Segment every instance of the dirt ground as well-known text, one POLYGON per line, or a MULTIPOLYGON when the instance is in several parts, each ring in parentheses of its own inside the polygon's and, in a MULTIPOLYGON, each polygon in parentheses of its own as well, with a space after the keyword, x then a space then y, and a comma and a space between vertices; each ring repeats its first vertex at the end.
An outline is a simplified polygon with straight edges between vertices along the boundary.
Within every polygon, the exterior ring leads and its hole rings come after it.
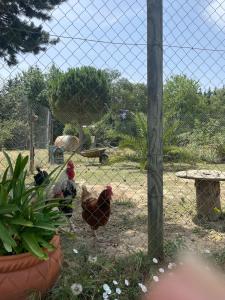
MULTIPOLYGON (((112 186, 114 194, 112 204, 112 213, 108 224, 104 227, 98 230, 99 241, 97 250, 111 256, 121 256, 147 249, 147 176, 145 172, 140 171, 138 164, 131 162, 127 162, 104 166, 100 166, 97 159, 85 159, 78 155, 73 157, 76 167, 76 181, 79 187, 84 184, 95 193, 99 193, 108 183, 112 186)), ((224 249, 225 229, 225 221, 221 220, 216 222, 205 222, 197 223, 195 219, 196 213, 195 202, 195 189, 193 180, 187 180, 176 177, 175 172, 187 169, 213 169, 221 171, 225 171, 225 165, 204 165, 202 164, 193 166, 184 164, 164 164, 164 226, 165 240, 168 248, 174 247, 171 243, 179 243, 180 241, 190 249, 218 251, 224 249)), ((93 240, 89 226, 82 220, 81 213, 80 196, 78 195, 74 202, 74 211, 73 222, 76 229, 76 243, 90 245, 90 249, 93 249, 93 240)), ((51 168, 47 163, 47 150, 36 151, 35 162, 47 170, 51 168)), ((222 207, 225 208, 225 183, 221 183, 221 199, 222 207)), ((0 157, 0 172, 4 169, 7 164, 1 152, 0 157)), ((10 154, 14 160, 19 151, 11 151, 10 154)))
MULTIPOLYGON (((148 239, 147 230, 147 178, 146 174, 139 171, 137 165, 130 163, 125 163, 127 164, 110 167, 88 166, 87 173, 84 173, 84 166, 78 166, 79 186, 84 184, 96 194, 100 193, 106 184, 110 183, 113 189, 114 194, 112 204, 112 214, 109 223, 105 227, 98 229, 98 234, 100 241, 98 244, 98 250, 110 256, 121 256, 140 251, 146 251, 148 239)), ((176 169, 182 170, 182 166, 177 165, 174 170, 164 171, 164 232, 166 242, 170 248, 170 242, 182 241, 182 244, 190 250, 205 251, 206 249, 214 252, 224 249, 225 227, 224 220, 213 222, 199 222, 195 219, 196 215, 195 200, 195 190, 194 181, 177 178, 175 174, 176 169)), ((75 202, 74 219, 74 223, 77 229, 77 240, 81 243, 90 244, 91 250, 93 241, 89 227, 84 222, 81 217, 80 197, 78 196, 75 202)), ((221 184, 221 200, 223 208, 225 203, 225 184, 221 184)), ((222 170, 225 166, 216 166, 216 169, 222 170)), ((213 166, 207 166, 207 168, 213 168, 213 166)), ((195 166, 199 168, 204 166, 195 166)))

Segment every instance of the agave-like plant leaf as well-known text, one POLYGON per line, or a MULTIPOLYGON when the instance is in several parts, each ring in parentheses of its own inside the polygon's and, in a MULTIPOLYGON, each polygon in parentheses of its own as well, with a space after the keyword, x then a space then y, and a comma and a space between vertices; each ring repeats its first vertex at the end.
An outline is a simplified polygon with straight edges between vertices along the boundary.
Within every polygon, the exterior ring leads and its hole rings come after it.
POLYGON ((7 161, 9 170, 10 170, 11 176, 13 176, 13 167, 10 156, 9 156, 7 152, 3 151, 3 153, 7 161))
POLYGON ((14 247, 16 246, 16 242, 15 241, 10 234, 3 222, 0 219, 0 239, 2 240, 3 244, 7 245, 7 250, 5 246, 6 251, 10 250, 9 249, 9 247, 14 247))
POLYGON ((43 250, 40 246, 38 242, 38 238, 33 233, 27 232, 23 232, 21 235, 23 241, 26 249, 30 252, 36 256, 40 259, 46 260, 48 258, 47 254, 43 252, 43 250))

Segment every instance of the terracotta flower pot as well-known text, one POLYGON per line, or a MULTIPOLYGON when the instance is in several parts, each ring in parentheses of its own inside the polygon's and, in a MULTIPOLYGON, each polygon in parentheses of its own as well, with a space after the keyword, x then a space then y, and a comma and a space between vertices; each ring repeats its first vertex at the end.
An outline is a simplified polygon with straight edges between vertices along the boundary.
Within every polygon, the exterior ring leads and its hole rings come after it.
POLYGON ((60 244, 60 240, 59 236, 55 235, 51 242, 56 248, 55 251, 49 252, 49 259, 45 261, 40 260, 29 253, 22 254, 9 256, 0 256, 0 300, 27 300, 29 295, 33 292, 43 295, 53 286, 59 275, 62 263, 62 253, 60 244))

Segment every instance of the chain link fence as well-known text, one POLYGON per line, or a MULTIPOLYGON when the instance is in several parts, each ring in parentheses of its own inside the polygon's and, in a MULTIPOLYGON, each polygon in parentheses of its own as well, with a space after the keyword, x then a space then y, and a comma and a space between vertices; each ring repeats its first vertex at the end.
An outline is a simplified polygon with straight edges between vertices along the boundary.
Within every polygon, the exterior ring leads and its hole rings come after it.
MULTIPOLYGON (((77 194, 72 203, 73 214, 70 220, 76 239, 62 235, 65 263, 61 280, 49 295, 49 299, 78 299, 70 287, 75 279, 87 286, 80 299, 99 299, 101 292, 95 280, 96 273, 100 272, 99 284, 104 283, 110 271, 115 276, 114 268, 120 268, 122 281, 127 275, 134 286, 122 294, 121 299, 137 299, 140 290, 136 282, 148 279, 144 258, 148 245, 147 172, 147 63, 147 6, 144 1, 111 0, 77 1, 67 0, 50 10, 51 20, 34 20, 35 25, 41 25, 51 38, 59 41, 36 54, 17 52, 18 64, 10 66, 1 58, 0 96, 1 156, 0 170, 1 174, 7 165, 2 151, 6 150, 14 161, 20 152, 30 156, 29 181, 34 183, 33 177, 36 165, 49 173, 58 163, 54 146, 63 149, 64 162, 74 152, 71 159, 75 166, 77 194), (112 187, 113 197, 109 222, 97 230, 99 239, 96 250, 93 246, 91 229, 82 217, 82 184, 96 198, 108 184, 112 187), (133 270, 124 264, 112 265, 112 261, 124 258, 136 267, 136 274, 125 275, 133 270), (88 280, 82 266, 90 263, 90 259, 92 264, 88 280), (74 257, 73 248, 83 255, 78 259, 74 257), (97 254, 104 258, 93 267, 97 254), (102 260, 111 260, 108 265, 102 260)), ((216 254, 224 252, 224 206, 225 192, 223 180, 225 180, 225 128, 224 117, 225 107, 224 70, 225 6, 222 0, 208 1, 179 1, 165 0, 163 6, 163 87, 164 91, 163 146, 164 170, 163 174, 164 196, 164 247, 166 258, 173 258, 177 250, 184 247, 200 251, 208 249, 216 254)), ((10 29, 12 41, 25 30, 32 35, 35 29, 22 29, 13 25, 10 29)), ((101 212, 108 220, 109 213, 101 208, 101 212)), ((99 221, 98 216, 91 210, 92 217, 99 221)))

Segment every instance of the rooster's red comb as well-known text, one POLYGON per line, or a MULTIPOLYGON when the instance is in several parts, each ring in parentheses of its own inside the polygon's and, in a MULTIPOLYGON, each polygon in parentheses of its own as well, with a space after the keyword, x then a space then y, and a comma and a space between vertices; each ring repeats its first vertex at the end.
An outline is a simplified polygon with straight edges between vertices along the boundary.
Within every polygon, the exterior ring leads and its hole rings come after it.
POLYGON ((75 167, 73 162, 71 160, 67 163, 67 167, 70 168, 74 168, 75 167))

